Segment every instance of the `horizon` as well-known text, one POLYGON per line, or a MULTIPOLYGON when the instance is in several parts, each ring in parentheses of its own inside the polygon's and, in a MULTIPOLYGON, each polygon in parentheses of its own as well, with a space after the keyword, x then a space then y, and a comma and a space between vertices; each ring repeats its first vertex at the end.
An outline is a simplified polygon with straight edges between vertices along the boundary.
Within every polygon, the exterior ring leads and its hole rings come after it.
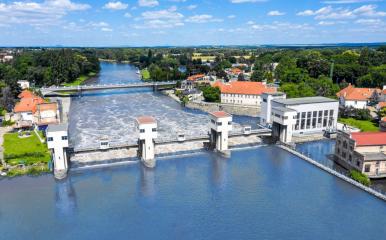
POLYGON ((137 1, 117 0, 34 0, 23 2, 12 0, 0 3, 0 27, 2 34, 0 46, 44 46, 115 47, 200 46, 244 46, 285 45, 313 45, 355 43, 386 43, 386 5, 384 0, 328 0, 313 1, 301 0, 294 2, 288 2, 284 0, 232 0, 214 1, 190 0, 141 0, 137 1))

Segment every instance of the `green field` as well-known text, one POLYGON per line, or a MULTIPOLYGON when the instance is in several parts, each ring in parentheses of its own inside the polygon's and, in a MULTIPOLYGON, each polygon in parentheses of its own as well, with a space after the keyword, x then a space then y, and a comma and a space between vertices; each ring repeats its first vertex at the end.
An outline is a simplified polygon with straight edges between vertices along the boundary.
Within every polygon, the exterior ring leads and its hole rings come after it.
POLYGON ((50 153, 45 143, 41 143, 37 136, 36 136, 34 132, 31 132, 31 136, 26 138, 19 138, 17 133, 9 133, 4 135, 4 145, 3 143, 4 151, 4 158, 7 163, 11 165, 15 165, 21 163, 25 163, 26 165, 30 165, 36 163, 47 163, 50 159, 50 153))
POLYGON ((150 72, 146 69, 142 69, 141 71, 141 75, 143 80, 149 80, 150 78, 150 72))
POLYGON ((370 121, 364 120, 358 120, 351 118, 340 118, 339 117, 338 122, 342 123, 358 128, 362 131, 376 132, 379 131, 379 126, 375 123, 370 121))
POLYGON ((96 73, 92 72, 87 75, 82 75, 78 77, 75 81, 68 83, 64 83, 63 86, 68 86, 66 87, 74 86, 78 86, 80 85, 85 81, 91 78, 92 77, 96 76, 96 73))

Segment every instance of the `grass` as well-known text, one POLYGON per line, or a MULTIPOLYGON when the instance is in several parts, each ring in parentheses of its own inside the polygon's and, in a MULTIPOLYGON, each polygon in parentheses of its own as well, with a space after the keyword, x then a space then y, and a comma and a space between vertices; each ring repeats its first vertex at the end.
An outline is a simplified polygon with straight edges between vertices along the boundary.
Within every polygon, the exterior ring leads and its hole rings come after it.
POLYGON ((41 143, 38 138, 35 134, 31 132, 31 136, 26 138, 19 138, 17 133, 8 133, 4 135, 4 158, 7 163, 11 165, 16 165, 20 163, 23 163, 27 165, 31 165, 35 163, 47 163, 50 159, 50 153, 45 143, 41 143))
POLYGON ((87 75, 82 75, 77 78, 77 79, 72 82, 68 83, 65 83, 62 85, 68 87, 73 86, 77 86, 81 85, 84 82, 92 77, 96 76, 96 74, 97 73, 91 72, 87 75))
POLYGON ((362 131, 376 132, 379 131, 379 126, 373 122, 372 121, 364 120, 358 120, 351 118, 339 118, 339 122, 358 128, 362 131))
POLYGON ((371 182, 370 181, 370 180, 367 175, 364 174, 356 170, 351 170, 350 173, 350 177, 354 180, 366 186, 369 186, 371 182))
POLYGON ((142 69, 141 71, 141 75, 143 80, 149 80, 150 78, 150 72, 146 69, 142 69))

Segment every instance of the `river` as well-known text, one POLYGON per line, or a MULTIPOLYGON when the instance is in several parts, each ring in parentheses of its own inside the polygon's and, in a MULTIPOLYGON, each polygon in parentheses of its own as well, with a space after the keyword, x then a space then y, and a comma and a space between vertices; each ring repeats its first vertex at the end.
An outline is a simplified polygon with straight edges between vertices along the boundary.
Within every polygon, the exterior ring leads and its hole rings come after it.
MULTIPOLYGON (((159 159, 155 169, 146 169, 139 162, 124 166, 71 172, 65 181, 56 181, 51 174, 35 177, 26 176, 0 180, 0 239, 57 239, 222 239, 264 239, 268 240, 285 239, 346 239, 350 240, 377 239, 384 239, 386 235, 386 204, 377 198, 319 169, 299 158, 275 146, 262 146, 253 148, 233 151, 230 159, 224 159, 213 153, 203 152, 188 156, 159 159)), ((331 150, 329 142, 320 142, 317 147, 311 143, 306 143, 301 146, 317 156, 331 150)), ((94 108, 103 108, 108 105, 90 105, 94 108)))

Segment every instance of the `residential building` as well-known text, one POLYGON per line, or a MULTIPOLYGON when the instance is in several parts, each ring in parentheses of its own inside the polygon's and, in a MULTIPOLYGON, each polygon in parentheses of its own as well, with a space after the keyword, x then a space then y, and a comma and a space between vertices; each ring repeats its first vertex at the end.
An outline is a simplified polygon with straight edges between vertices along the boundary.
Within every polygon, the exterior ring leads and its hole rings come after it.
POLYGON ((57 124, 60 122, 60 118, 58 104, 57 102, 52 102, 48 103, 42 103, 37 105, 36 110, 34 114, 34 124, 42 128, 49 125, 50 124, 57 124))
POLYGON ((182 81, 181 86, 182 89, 194 89, 196 85, 197 84, 206 81, 206 75, 204 74, 194 74, 196 75, 189 76, 186 80, 182 81))
POLYGON ((49 124, 55 124, 59 123, 59 118, 60 120, 58 105, 56 102, 50 103, 45 102, 44 99, 28 90, 23 90, 18 96, 20 100, 15 106, 13 111, 15 115, 14 119, 16 120, 15 128, 21 128, 32 127, 33 125, 42 126, 46 126, 49 124))
POLYGON ((365 174, 371 178, 381 178, 386 177, 386 132, 360 132, 354 133, 339 131, 337 136, 335 150, 335 160, 347 169, 355 169, 365 174))
POLYGON ((386 101, 382 101, 384 102, 378 102, 377 106, 376 104, 376 109, 377 111, 381 110, 381 109, 386 107, 386 101))
POLYGON ((373 101, 377 101, 379 93, 381 92, 380 89, 372 88, 357 88, 350 84, 347 87, 341 90, 336 94, 339 99, 340 106, 345 107, 352 107, 358 109, 365 109, 370 101, 375 100, 373 101))
POLYGON ((261 106, 261 95, 266 92, 271 93, 275 93, 278 88, 269 86, 261 82, 233 81, 235 82, 224 83, 217 81, 211 86, 215 87, 219 87, 221 94, 221 103, 226 103, 240 105, 261 106))
POLYGON ((28 89, 30 88, 30 84, 29 81, 25 80, 20 80, 16 82, 18 83, 18 84, 22 90, 28 89))
POLYGON ((286 95, 283 93, 263 93, 263 99, 260 118, 260 124, 267 126, 272 128, 275 137, 279 137, 282 142, 291 142, 293 135, 316 133, 322 133, 327 130, 336 130, 339 105, 338 100, 322 97, 310 97, 286 99, 286 95))
POLYGON ((0 53, 0 63, 4 63, 9 62, 13 60, 13 56, 7 53, 0 53))

